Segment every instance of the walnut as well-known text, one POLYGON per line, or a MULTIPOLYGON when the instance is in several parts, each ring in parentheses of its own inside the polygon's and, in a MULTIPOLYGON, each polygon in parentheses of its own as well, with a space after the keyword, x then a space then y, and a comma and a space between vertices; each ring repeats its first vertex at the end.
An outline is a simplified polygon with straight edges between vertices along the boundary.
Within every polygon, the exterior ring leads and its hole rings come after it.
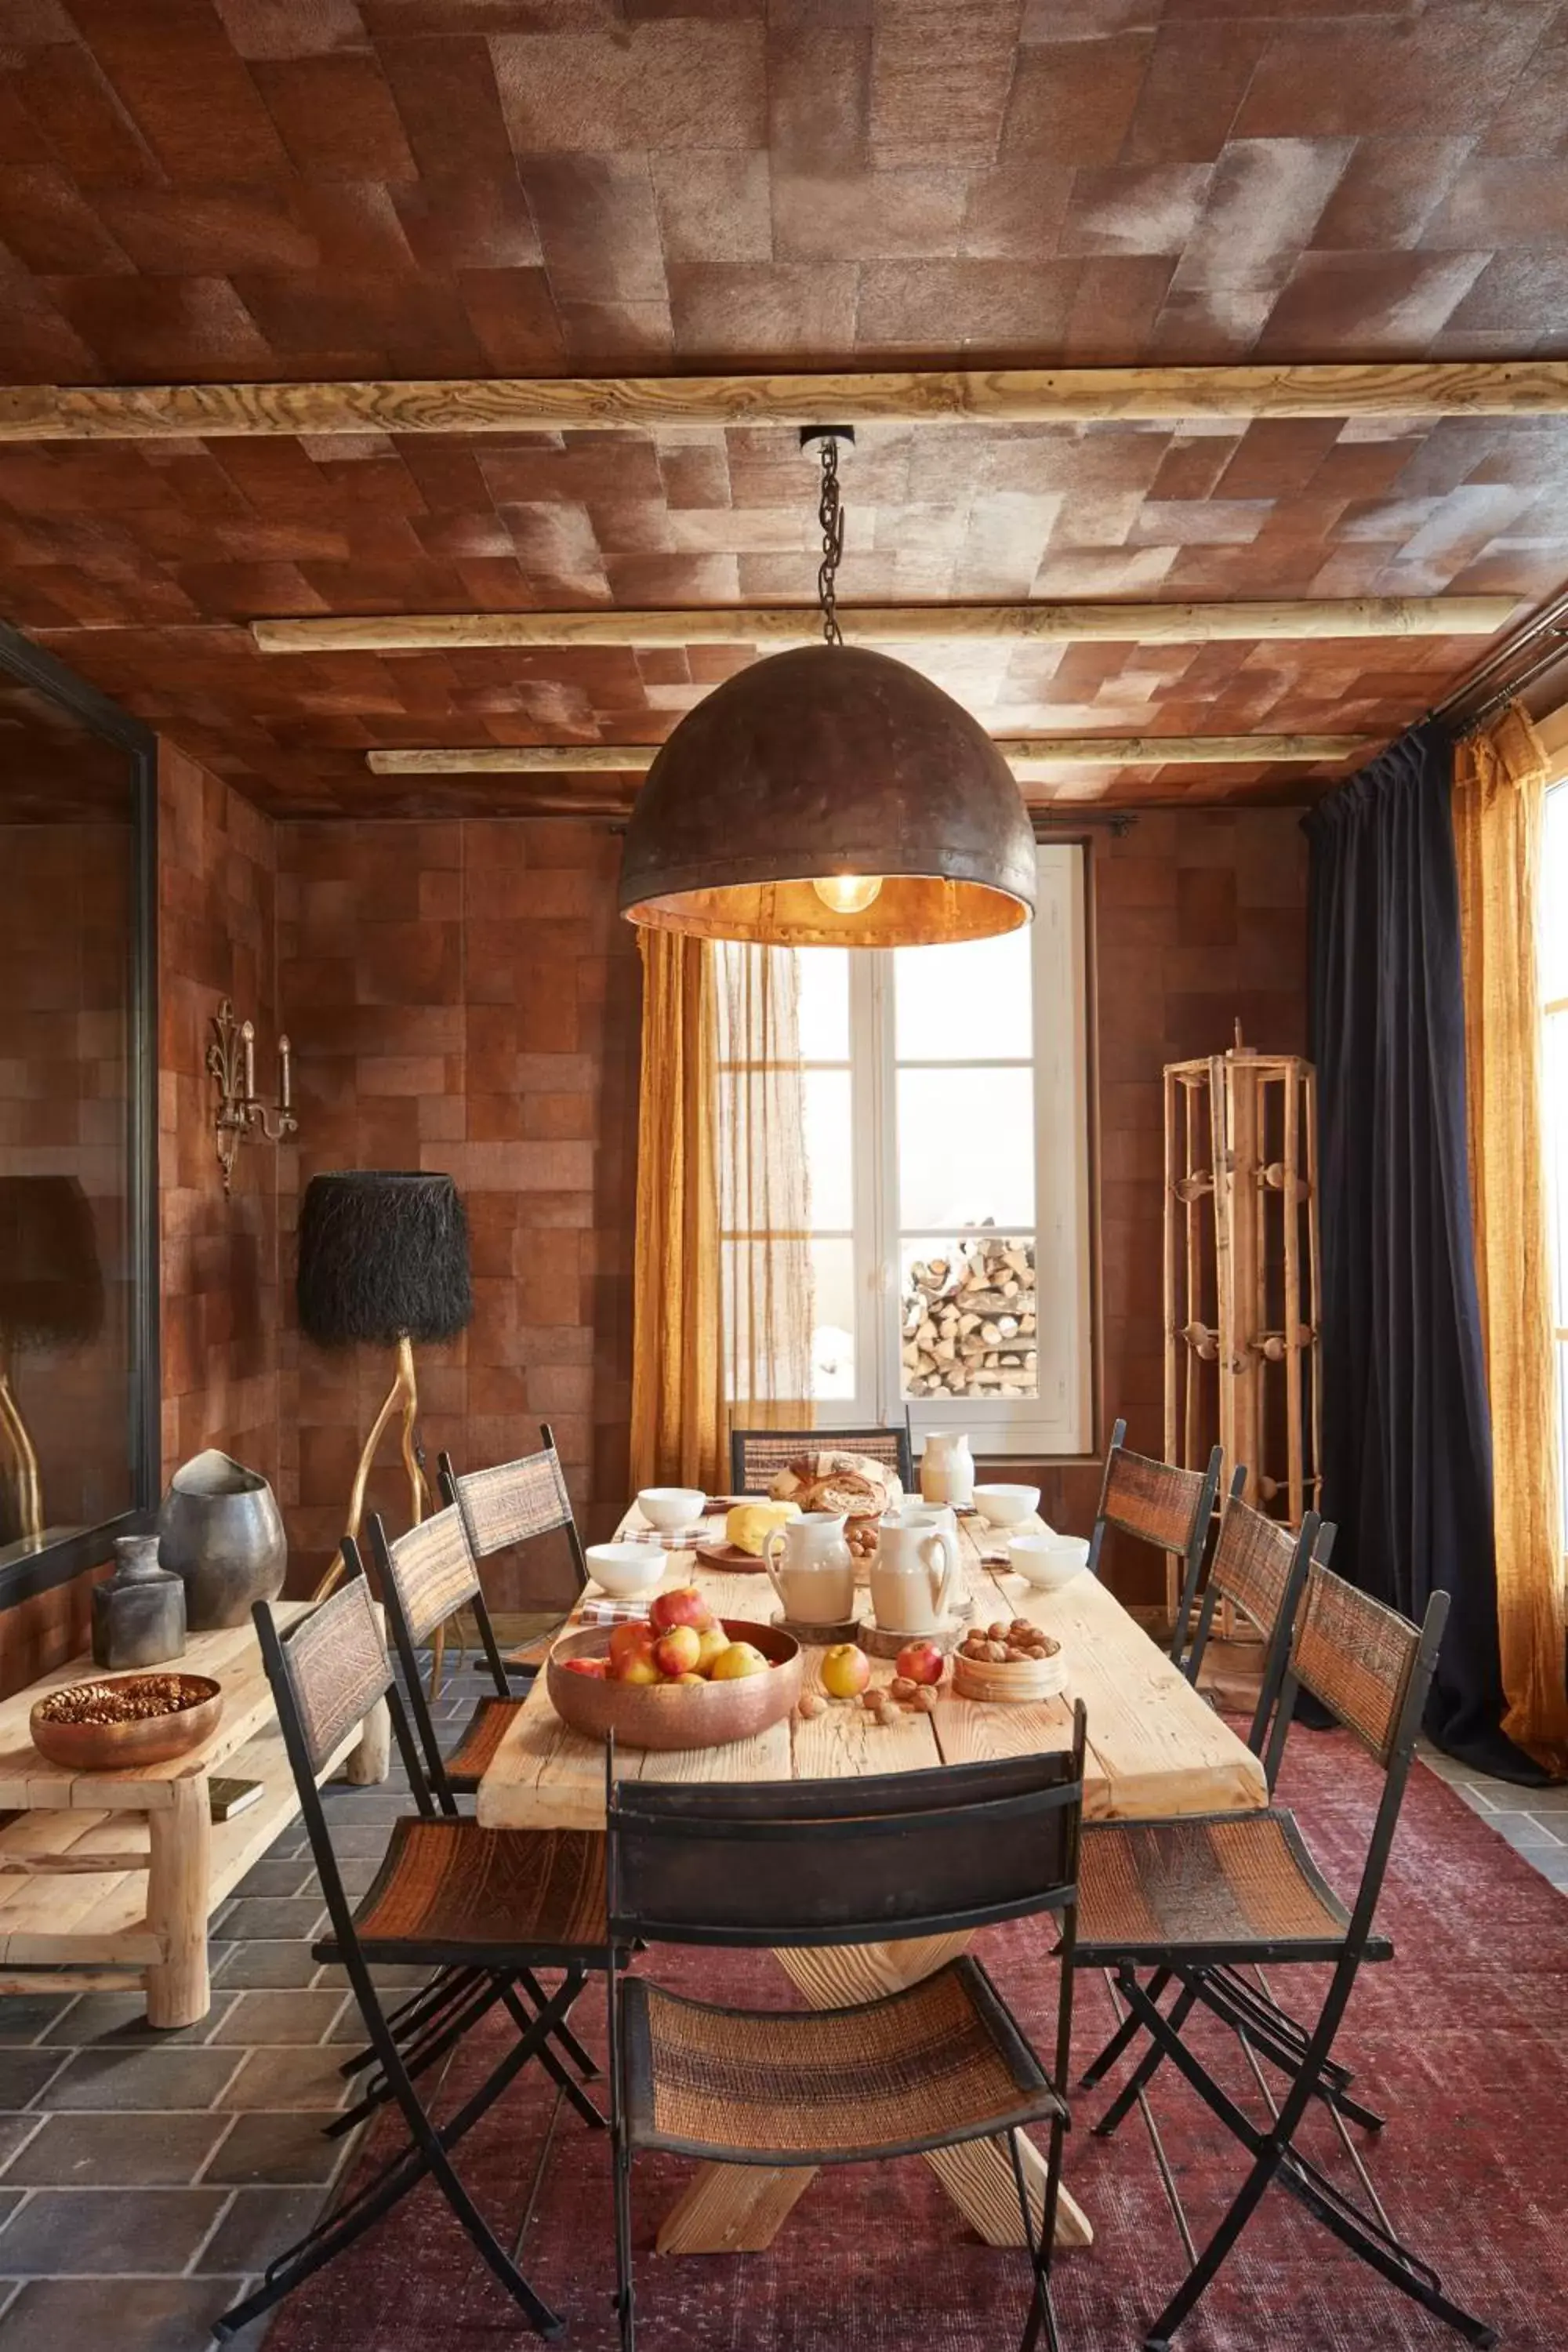
POLYGON ((891 1697, 905 1704, 914 1696, 919 1686, 912 1678, 896 1675, 889 1686, 891 1697))
POLYGON ((916 1708, 930 1714, 935 1711, 940 1702, 940 1692, 934 1685, 923 1685, 916 1689, 913 1703, 916 1708))
POLYGON ((1007 1653, 1005 1645, 1000 1641, 992 1640, 987 1642, 984 1647, 984 1655, 987 1661, 994 1664, 1003 1664, 1006 1662, 1007 1653))

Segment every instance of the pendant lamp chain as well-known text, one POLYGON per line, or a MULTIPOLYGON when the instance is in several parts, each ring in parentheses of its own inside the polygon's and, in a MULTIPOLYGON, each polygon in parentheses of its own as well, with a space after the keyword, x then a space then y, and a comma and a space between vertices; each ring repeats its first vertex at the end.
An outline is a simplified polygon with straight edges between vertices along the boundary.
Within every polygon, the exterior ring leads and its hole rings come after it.
POLYGON ((822 616, 824 639, 828 645, 842 646, 844 637, 837 616, 836 577, 843 555, 844 519, 838 484, 838 456, 837 436, 831 431, 823 436, 820 450, 822 482, 818 518, 822 532, 822 553, 817 578, 817 592, 822 616))

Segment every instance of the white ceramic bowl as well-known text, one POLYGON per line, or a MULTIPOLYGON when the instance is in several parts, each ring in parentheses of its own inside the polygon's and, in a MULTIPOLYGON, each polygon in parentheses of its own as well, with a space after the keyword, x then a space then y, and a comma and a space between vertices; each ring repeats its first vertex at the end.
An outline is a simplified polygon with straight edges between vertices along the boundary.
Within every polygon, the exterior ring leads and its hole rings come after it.
POLYGON ((589 1574, 606 1594, 618 1599, 628 1599, 662 1583, 668 1561, 663 1549, 650 1544, 607 1544, 587 1547, 585 1558, 589 1574))
POLYGON ((1086 1568, 1089 1548, 1088 1539, 1070 1536, 1025 1534, 1012 1537, 1007 1547, 1010 1566, 1035 1588, 1048 1591, 1064 1586, 1086 1568))
POLYGON ((987 1524, 999 1528, 1013 1528, 1038 1510, 1040 1489, 1033 1486, 1007 1485, 977 1485, 973 1489, 973 1500, 977 1510, 987 1524))
POLYGON ((701 1517, 705 1496, 701 1489, 651 1488, 640 1491, 636 1497, 637 1507, 645 1519, 654 1528, 665 1533, 675 1533, 686 1528, 701 1517))

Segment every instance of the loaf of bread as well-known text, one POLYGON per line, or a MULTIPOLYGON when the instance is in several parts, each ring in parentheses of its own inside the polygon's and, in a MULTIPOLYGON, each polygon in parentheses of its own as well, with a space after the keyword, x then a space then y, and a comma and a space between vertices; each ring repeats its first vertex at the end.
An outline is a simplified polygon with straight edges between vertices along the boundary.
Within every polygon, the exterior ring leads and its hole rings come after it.
POLYGON ((774 1499, 794 1501, 802 1511, 842 1513, 850 1520, 878 1519, 902 1497, 902 1486, 896 1474, 873 1458, 847 1451, 825 1451, 797 1457, 774 1476, 769 1492, 774 1499))

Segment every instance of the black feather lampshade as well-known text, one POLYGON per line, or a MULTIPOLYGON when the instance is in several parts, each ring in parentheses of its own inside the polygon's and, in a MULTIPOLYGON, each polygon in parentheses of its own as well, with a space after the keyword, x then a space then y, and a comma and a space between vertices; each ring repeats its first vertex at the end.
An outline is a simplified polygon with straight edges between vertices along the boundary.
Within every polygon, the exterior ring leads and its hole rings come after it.
POLYGON ((393 1346, 403 1337, 425 1344, 451 1340, 466 1328, 473 1314, 467 1219, 454 1182, 449 1175, 375 1171, 320 1174, 309 1181, 299 1219, 297 1294, 300 1328, 314 1344, 330 1349, 364 1341, 393 1346))
MULTIPOLYGON (((454 1181, 446 1174, 374 1171, 338 1172, 312 1177, 301 1201, 298 1234, 297 1301, 300 1328, 308 1339, 323 1349, 342 1349, 360 1342, 390 1346, 395 1350, 395 1377, 360 1456, 350 1500, 346 1536, 357 1539, 369 1471, 381 1438, 395 1412, 401 1409, 401 1451, 409 1483, 412 1522, 422 1520, 430 1502, 416 1427, 418 1405, 413 1345, 449 1341, 465 1329, 473 1314, 467 1220, 454 1181)), ((317 1594, 330 1591, 344 1566, 341 1552, 317 1594)))

